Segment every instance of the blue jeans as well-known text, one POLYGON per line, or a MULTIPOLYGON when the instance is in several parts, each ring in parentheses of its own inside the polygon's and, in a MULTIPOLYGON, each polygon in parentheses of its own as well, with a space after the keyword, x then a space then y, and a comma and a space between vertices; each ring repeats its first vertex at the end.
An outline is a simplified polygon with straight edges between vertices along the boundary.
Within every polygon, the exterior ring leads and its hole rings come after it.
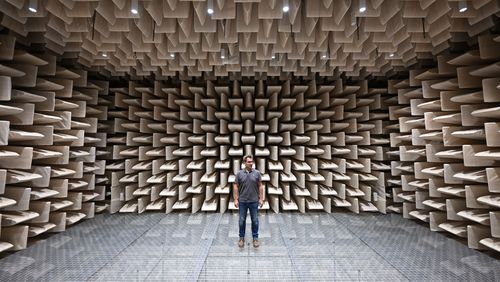
POLYGON ((250 210, 250 214, 252 223, 252 235, 253 239, 258 239, 258 231, 259 227, 258 214, 258 202, 252 202, 246 203, 240 202, 239 205, 239 237, 241 238, 245 237, 246 221, 247 213, 248 209, 250 210))

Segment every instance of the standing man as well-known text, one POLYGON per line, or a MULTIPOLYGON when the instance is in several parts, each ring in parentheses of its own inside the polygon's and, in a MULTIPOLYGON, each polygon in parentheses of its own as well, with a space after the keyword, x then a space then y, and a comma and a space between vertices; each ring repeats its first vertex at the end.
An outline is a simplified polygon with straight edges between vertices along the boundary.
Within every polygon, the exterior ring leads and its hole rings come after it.
POLYGON ((252 229, 253 245, 255 248, 259 247, 258 234, 259 225, 258 218, 258 207, 262 207, 263 203, 263 185, 261 179, 261 173, 257 170, 253 168, 253 158, 250 154, 243 158, 245 168, 239 171, 236 176, 233 188, 234 203, 235 207, 239 208, 239 240, 238 245, 240 248, 244 248, 245 238, 245 232, 247 212, 249 208, 252 224, 252 229))

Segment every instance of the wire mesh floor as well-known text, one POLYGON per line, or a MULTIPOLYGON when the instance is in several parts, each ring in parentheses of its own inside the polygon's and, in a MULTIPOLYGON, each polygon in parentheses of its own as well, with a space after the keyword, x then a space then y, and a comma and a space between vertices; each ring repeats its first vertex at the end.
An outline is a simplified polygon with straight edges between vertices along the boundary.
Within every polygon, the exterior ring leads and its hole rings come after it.
POLYGON ((0 281, 203 281, 210 280, 349 281, 500 281, 500 260, 489 254, 470 249, 464 244, 441 233, 432 232, 426 227, 396 215, 335 213, 299 214, 263 214, 259 215, 261 247, 254 249, 251 244, 250 217, 247 221, 246 244, 243 249, 237 248, 238 234, 238 214, 196 214, 178 213, 174 214, 102 214, 60 233, 39 241, 28 248, 0 259, 0 281))

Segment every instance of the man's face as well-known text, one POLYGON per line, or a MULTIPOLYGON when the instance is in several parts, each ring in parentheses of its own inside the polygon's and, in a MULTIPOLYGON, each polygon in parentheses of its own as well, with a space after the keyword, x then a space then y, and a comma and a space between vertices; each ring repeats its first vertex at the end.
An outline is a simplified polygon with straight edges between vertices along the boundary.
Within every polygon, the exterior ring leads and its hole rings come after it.
POLYGON ((252 168, 253 164, 253 159, 251 158, 247 158, 245 161, 245 167, 248 171, 249 170, 252 168))

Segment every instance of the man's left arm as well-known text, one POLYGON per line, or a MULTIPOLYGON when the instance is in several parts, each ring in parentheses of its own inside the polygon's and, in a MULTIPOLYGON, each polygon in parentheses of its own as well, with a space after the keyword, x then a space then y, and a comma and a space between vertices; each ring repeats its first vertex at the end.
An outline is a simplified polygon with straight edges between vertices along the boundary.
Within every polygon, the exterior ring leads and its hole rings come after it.
POLYGON ((263 205, 263 197, 264 187, 262 181, 259 181, 259 207, 262 207, 263 205))

